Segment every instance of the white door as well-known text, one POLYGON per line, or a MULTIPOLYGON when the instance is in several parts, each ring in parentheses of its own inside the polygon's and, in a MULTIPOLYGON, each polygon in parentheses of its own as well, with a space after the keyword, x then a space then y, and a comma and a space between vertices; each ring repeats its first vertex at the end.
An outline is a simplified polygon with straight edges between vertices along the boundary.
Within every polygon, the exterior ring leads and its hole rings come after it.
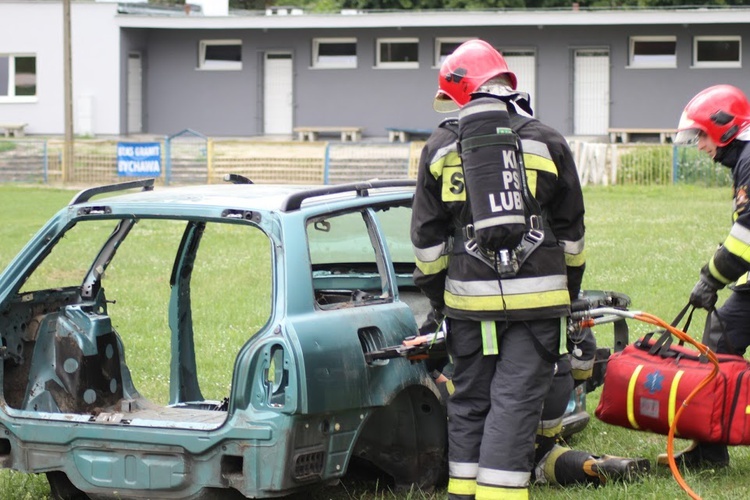
POLYGON ((535 107, 536 97, 536 58, 534 50, 508 50, 502 52, 508 66, 516 76, 517 80, 517 90, 530 94, 532 108, 534 111, 535 116, 539 116, 539 110, 535 107))
POLYGON ((142 59, 140 53, 130 53, 128 56, 128 70, 127 105, 127 130, 128 134, 137 134, 142 132, 142 59))
POLYGON ((279 134, 291 135, 293 126, 293 99, 292 84, 293 76, 292 53, 285 53, 270 52, 265 54, 264 60, 263 105, 263 116, 264 134, 269 135, 279 134))
POLYGON ((576 49, 574 55, 574 135, 606 135, 609 127, 610 84, 609 77, 609 49, 576 49))

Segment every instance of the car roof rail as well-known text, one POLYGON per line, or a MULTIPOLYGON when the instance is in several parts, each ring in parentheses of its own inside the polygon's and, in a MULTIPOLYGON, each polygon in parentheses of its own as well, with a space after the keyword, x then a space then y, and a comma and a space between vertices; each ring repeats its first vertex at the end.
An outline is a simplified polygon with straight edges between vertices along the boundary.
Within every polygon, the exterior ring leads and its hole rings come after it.
POLYGON ((368 190, 372 189, 398 187, 412 187, 416 186, 416 181, 411 179, 399 179, 397 180, 375 180, 324 186, 294 193, 288 196, 281 206, 281 211, 286 212, 296 210, 300 208, 303 201, 311 198, 333 194, 355 191, 358 196, 368 196, 368 190))
POLYGON ((95 187, 82 190, 74 196, 69 205, 74 205, 88 201, 93 197, 100 194, 109 193, 125 190, 138 188, 142 188, 143 191, 148 191, 153 190, 155 178, 150 178, 148 179, 144 179, 95 187))

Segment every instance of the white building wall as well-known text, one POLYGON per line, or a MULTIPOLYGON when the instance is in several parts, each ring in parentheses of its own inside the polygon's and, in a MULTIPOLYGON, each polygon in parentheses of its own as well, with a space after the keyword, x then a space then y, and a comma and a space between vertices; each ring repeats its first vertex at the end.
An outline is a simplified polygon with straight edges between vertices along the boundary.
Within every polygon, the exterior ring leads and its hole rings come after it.
MULTIPOLYGON (((52 2, 36 1, 0 2, 0 54, 35 54, 37 67, 37 97, 35 102, 22 103, 0 102, 0 123, 27 123, 26 134, 63 135, 65 130, 64 112, 63 4, 60 0, 52 2)), ((71 38, 73 85, 73 109, 75 134, 119 134, 120 97, 119 30, 115 22, 117 4, 73 2, 71 6, 71 38), (76 109, 79 105, 82 109, 80 114, 76 109)))

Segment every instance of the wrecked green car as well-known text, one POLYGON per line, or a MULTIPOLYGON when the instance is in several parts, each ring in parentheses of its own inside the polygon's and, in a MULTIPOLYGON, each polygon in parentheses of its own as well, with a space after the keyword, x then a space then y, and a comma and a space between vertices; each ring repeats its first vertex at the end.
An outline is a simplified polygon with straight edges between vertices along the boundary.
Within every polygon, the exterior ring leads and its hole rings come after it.
POLYGON ((366 360, 366 353, 397 344, 418 330, 414 311, 427 306, 411 284, 413 258, 407 232, 414 182, 387 181, 309 188, 238 183, 212 186, 154 189, 152 179, 83 190, 39 231, 0 276, 0 467, 47 475, 54 498, 208 498, 215 496, 275 497, 341 478, 355 459, 373 465, 393 478, 395 484, 429 488, 438 482, 445 469, 446 417, 438 392, 423 364, 404 359, 366 360))

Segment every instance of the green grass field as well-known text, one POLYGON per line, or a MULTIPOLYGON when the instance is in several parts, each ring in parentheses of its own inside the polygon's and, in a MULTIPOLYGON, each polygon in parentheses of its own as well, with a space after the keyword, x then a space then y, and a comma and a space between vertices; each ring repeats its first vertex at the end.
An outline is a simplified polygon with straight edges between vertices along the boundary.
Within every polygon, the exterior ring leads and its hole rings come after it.
MULTIPOLYGON (((707 261, 716 245, 725 238, 731 223, 731 192, 729 188, 702 188, 687 186, 663 186, 659 187, 594 187, 585 189, 588 261, 584 289, 612 290, 628 294, 632 300, 632 309, 645 311, 671 321, 686 302, 701 266, 707 261)), ((4 268, 48 217, 69 202, 75 192, 50 188, 0 185, 0 269, 4 268)), ((572 447, 598 454, 612 454, 647 457, 652 460, 666 449, 666 437, 623 429, 599 422, 593 415, 601 391, 589 395, 589 409, 593 416, 588 428, 569 443, 572 447)), ((608 499, 672 499, 688 498, 667 469, 657 469, 654 464, 654 472, 643 481, 632 484, 614 484, 598 489, 574 487, 564 489, 536 486, 530 491, 533 499, 575 499, 579 498, 608 499)), ((684 479, 696 493, 706 499, 750 499, 750 451, 745 447, 735 447, 730 450, 732 466, 724 470, 687 473, 684 479)), ((432 495, 419 492, 393 494, 375 483, 344 481, 341 485, 311 492, 308 497, 324 499, 339 498, 445 498, 445 490, 432 495)), ((31 476, 3 470, 0 474, 0 500, 46 498, 49 493, 45 476, 31 476)), ((650 325, 630 322, 631 341, 651 330, 650 325)), ((612 345, 611 328, 604 326, 596 330, 600 345, 612 345)), ((690 333, 700 337, 704 315, 696 315, 690 333)))

